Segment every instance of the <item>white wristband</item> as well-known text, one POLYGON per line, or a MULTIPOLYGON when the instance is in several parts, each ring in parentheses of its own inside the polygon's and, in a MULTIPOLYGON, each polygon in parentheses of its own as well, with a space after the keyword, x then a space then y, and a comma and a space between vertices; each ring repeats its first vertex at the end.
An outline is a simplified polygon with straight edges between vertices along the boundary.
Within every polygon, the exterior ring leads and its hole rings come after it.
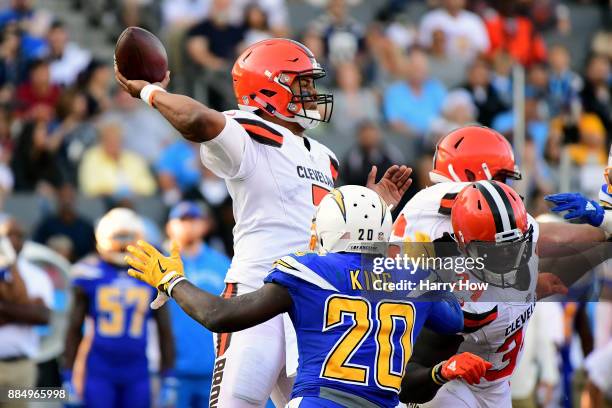
POLYGON ((168 296, 172 297, 171 293, 173 288, 177 285, 176 284, 187 279, 183 276, 182 276, 172 282, 169 286, 167 291, 168 295, 168 296))
POLYGON ((601 228, 606 234, 606 238, 608 239, 612 233, 612 210, 608 210, 604 212, 604 218, 601 225, 598 227, 601 228))
POLYGON ((153 97, 156 92, 167 92, 165 89, 160 86, 153 84, 148 84, 141 90, 140 95, 141 99, 150 106, 153 106, 153 97))

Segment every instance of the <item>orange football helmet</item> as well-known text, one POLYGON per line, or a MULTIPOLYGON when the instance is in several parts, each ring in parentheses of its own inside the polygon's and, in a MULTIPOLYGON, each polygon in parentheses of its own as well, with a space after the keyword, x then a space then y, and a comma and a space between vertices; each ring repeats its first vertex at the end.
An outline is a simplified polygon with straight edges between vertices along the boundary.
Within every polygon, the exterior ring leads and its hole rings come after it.
POLYGON ((437 145, 433 162, 433 169, 430 173, 430 178, 433 183, 449 181, 464 182, 495 179, 499 181, 505 182, 507 178, 520 179, 521 175, 515 162, 512 147, 505 137, 492 129, 482 126, 466 126, 453 131, 444 137, 437 145))
MULTIPOLYGON (((533 225, 529 224, 525 207, 520 196, 508 186, 500 182, 487 180, 473 183, 465 187, 458 195, 453 204, 451 212, 451 221, 455 238, 464 252, 473 258, 484 258, 484 268, 472 271, 476 277, 493 285, 502 287, 515 286, 520 280, 519 272, 523 271, 530 257, 532 247, 530 244, 533 237, 533 225)), ((529 277, 529 269, 522 277, 529 277)))
POLYGON ((243 110, 254 111, 258 109, 287 121, 299 123, 304 129, 312 129, 321 122, 329 122, 333 108, 333 96, 329 94, 314 94, 302 89, 299 78, 308 77, 314 80, 324 77, 326 73, 309 49, 300 43, 289 39, 274 38, 258 42, 247 48, 238 58, 233 67, 232 72, 234 91, 239 108, 243 110), (294 93, 290 86, 297 80, 300 85, 299 93, 294 93), (316 109, 308 109, 305 105, 316 103, 316 109))

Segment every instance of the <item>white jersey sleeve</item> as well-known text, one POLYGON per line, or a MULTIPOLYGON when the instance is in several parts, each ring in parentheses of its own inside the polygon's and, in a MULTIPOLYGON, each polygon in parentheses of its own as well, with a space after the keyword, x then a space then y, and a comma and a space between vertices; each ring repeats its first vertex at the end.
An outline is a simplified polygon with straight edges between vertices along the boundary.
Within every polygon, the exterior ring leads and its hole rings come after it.
POLYGON ((225 126, 221 133, 211 140, 201 144, 200 151, 201 160, 203 164, 219 177, 226 179, 245 179, 252 171, 256 165, 258 156, 257 151, 257 145, 252 141, 244 127, 239 124, 233 117, 233 111, 223 112, 227 120, 225 126))
POLYGON ((453 233, 450 217, 450 209, 454 199, 457 195, 468 183, 445 182, 433 185, 420 191, 404 206, 394 224, 390 241, 394 243, 421 242, 431 242, 442 237, 445 233, 449 234, 453 233))

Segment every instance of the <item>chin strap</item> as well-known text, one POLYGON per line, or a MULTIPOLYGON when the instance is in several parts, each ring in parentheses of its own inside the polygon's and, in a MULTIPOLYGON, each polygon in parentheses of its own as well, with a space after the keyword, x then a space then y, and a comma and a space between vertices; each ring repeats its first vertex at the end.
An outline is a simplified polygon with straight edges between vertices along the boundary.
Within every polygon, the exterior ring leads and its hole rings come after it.
POLYGON ((321 113, 317 110, 308 110, 300 109, 297 115, 290 117, 282 114, 272 106, 257 96, 252 99, 265 108, 261 108, 250 105, 238 104, 239 109, 246 111, 253 112, 259 109, 266 111, 267 113, 285 121, 299 124, 303 129, 308 130, 316 128, 321 121, 321 113))
POLYGON ((303 129, 308 130, 316 128, 320 122, 320 113, 316 110, 307 110, 301 109, 298 113, 303 116, 296 115, 292 117, 285 116, 276 111, 273 114, 277 117, 283 120, 290 122, 299 124, 303 129))

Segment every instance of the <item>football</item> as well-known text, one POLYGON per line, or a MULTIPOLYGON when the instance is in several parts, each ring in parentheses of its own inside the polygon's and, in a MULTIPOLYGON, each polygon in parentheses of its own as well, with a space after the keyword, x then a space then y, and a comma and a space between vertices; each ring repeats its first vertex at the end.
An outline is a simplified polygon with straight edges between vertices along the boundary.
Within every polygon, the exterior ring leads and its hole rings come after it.
POLYGON ((128 27, 121 34, 117 41, 115 49, 115 59, 119 72, 129 80, 144 80, 152 83, 157 82, 161 82, 164 78, 168 69, 168 62, 166 50, 160 40, 152 33, 144 29, 137 27, 128 27))

